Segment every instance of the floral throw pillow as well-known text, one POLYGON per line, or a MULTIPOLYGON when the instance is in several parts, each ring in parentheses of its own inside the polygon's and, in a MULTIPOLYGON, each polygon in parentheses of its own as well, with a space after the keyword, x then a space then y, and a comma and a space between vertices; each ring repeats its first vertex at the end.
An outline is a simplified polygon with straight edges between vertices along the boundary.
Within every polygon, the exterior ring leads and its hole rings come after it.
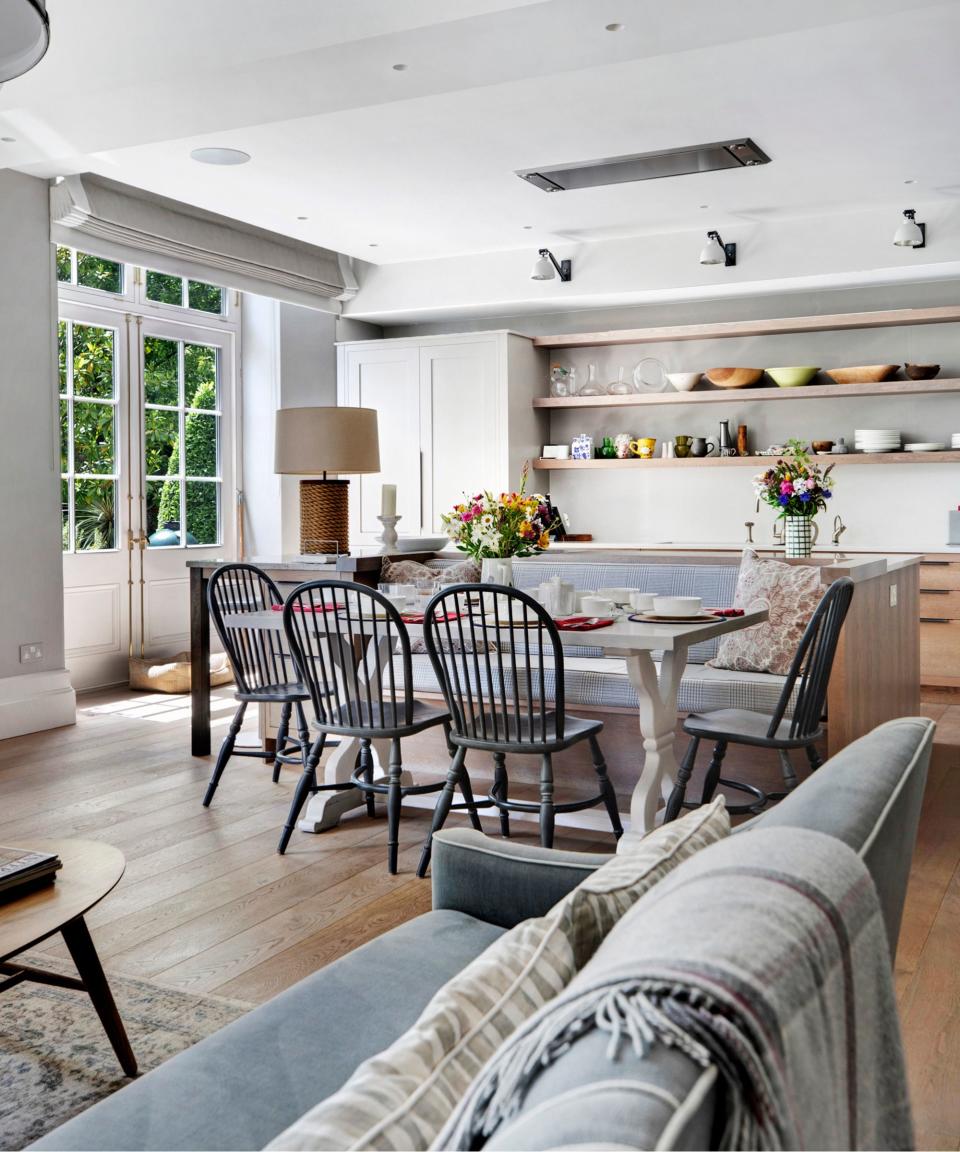
POLYGON ((742 557, 733 605, 747 612, 766 608, 769 614, 768 620, 755 626, 731 633, 721 638, 717 655, 706 663, 711 667, 746 672, 763 672, 779 675, 787 675, 805 629, 825 590, 821 583, 819 566, 791 565, 778 560, 761 559, 756 552, 746 549, 742 557))
POLYGON ((474 560, 467 560, 441 568, 436 569, 415 561, 392 561, 385 557, 382 563, 381 574, 381 581, 385 583, 411 583, 423 579, 442 579, 444 583, 478 583, 480 579, 480 569, 474 560))

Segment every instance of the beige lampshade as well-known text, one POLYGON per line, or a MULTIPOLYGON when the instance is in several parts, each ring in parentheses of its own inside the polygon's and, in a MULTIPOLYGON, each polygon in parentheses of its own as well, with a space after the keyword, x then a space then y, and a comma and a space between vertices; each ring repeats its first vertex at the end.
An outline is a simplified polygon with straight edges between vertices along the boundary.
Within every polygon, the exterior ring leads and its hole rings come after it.
POLYGON ((326 472, 345 474, 376 473, 380 471, 377 413, 375 409, 350 407, 300 407, 278 409, 276 414, 275 451, 275 473, 316 476, 326 472))

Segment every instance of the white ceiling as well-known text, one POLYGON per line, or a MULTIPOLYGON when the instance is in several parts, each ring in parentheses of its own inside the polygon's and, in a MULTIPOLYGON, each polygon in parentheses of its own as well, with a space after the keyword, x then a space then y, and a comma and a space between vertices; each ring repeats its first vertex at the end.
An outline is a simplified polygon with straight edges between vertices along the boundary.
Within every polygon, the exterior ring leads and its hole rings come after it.
POLYGON ((899 0, 350 0, 49 0, 53 47, 37 69, 0 90, 0 137, 0 164, 43 176, 91 170, 380 264, 530 248, 539 242, 590 241, 851 212, 867 205, 914 206, 960 197, 960 68, 960 4, 899 0), (773 159, 769 166, 548 195, 518 180, 513 170, 719 140, 749 134, 773 159), (199 145, 237 146, 254 156, 244 167, 217 169, 192 163, 188 152, 199 145), (626 25, 619 34, 604 31, 613 20, 626 25))

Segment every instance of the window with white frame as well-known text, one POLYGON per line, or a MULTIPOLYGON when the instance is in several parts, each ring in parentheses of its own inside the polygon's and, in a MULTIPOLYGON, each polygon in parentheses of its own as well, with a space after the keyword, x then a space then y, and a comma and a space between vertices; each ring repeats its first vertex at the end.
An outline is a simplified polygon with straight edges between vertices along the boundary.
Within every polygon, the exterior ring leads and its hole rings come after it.
MULTIPOLYGON (((118 505, 120 482, 119 444, 129 422, 127 374, 140 372, 142 387, 133 407, 140 430, 138 461, 143 481, 143 530, 152 543, 208 546, 223 543, 222 504, 224 437, 233 433, 223 426, 224 367, 222 329, 235 330, 239 318, 233 307, 240 297, 220 286, 112 261, 64 246, 56 247, 56 268, 61 300, 70 304, 59 324, 61 459, 64 552, 108 551, 119 547, 123 526, 118 505), (139 343, 131 363, 119 355, 122 317, 136 321, 139 343), (116 329, 100 322, 113 314, 118 318, 116 329)), ((232 354, 226 362, 232 374, 232 354)))

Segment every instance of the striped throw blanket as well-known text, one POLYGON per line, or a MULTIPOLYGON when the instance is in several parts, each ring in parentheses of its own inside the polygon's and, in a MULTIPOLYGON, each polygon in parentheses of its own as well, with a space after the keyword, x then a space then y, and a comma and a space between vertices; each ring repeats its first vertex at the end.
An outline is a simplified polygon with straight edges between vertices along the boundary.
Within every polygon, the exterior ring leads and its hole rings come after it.
MULTIPOLYGON (((718 1107, 725 1122, 719 1147, 727 1149, 896 1149, 912 1147, 912 1129, 888 947, 876 892, 868 871, 854 852, 833 837, 803 829, 777 828, 731 837, 694 856, 651 890, 613 930, 591 961, 563 992, 523 1025, 484 1068, 434 1146, 438 1148, 474 1148, 521 1111, 529 1085, 556 1060, 575 1057, 576 1039, 597 1028, 609 1034, 608 1058, 613 1059, 629 1044, 638 1056, 655 1059, 657 1045, 674 1046, 705 1068, 715 1067, 719 1081, 718 1107)), ((602 1081, 604 1069, 589 1068, 589 1074, 602 1081)), ((602 1116, 598 1116, 597 1139, 602 1143, 602 1116)))

